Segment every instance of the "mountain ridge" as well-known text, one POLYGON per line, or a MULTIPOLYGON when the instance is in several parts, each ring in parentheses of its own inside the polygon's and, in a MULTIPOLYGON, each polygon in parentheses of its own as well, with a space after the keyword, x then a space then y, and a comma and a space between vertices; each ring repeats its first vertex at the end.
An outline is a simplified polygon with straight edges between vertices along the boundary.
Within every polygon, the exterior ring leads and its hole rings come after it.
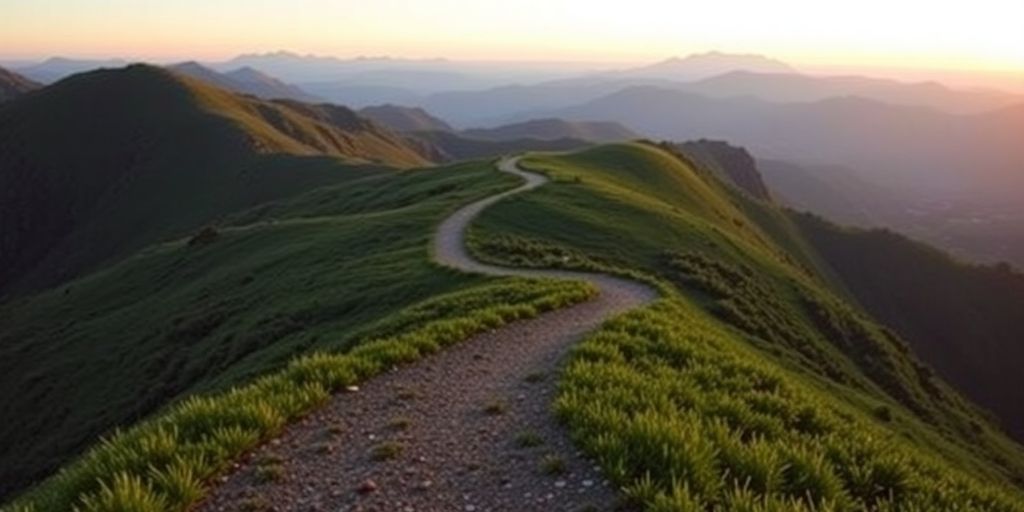
POLYGON ((153 240, 153 234, 179 232, 215 217, 214 213, 330 182, 332 165, 372 164, 411 167, 425 165, 430 161, 402 138, 340 106, 310 106, 288 101, 269 102, 239 95, 159 68, 137 64, 123 69, 78 74, 0 109, 0 182, 2 186, 3 268, 0 284, 5 292, 51 286, 116 255, 123 255, 153 240), (318 170, 298 161, 292 177, 282 165, 295 156, 318 156, 329 162, 318 170), (200 191, 179 198, 173 195, 183 187, 200 191), (75 249, 92 238, 87 250, 75 249), (193 208, 180 208, 179 201, 187 201, 193 208))

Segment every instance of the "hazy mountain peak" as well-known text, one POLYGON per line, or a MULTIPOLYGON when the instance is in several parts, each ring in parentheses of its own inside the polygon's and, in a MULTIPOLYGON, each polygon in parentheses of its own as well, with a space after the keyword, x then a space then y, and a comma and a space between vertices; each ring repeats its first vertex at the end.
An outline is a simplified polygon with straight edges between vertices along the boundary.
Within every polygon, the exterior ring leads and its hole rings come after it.
POLYGON ((779 60, 756 54, 732 54, 713 51, 705 53, 693 54, 683 57, 672 57, 657 63, 627 71, 628 75, 641 76, 651 78, 686 81, 700 79, 731 72, 742 71, 761 73, 779 73, 792 74, 797 72, 794 68, 779 60))

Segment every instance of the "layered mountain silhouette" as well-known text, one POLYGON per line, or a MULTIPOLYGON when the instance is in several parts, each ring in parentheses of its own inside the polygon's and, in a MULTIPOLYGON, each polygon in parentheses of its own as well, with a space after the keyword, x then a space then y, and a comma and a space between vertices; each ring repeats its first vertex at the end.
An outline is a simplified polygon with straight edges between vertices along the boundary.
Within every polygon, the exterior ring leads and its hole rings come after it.
POLYGON ((266 99, 290 99, 307 102, 319 102, 319 98, 309 94, 298 87, 284 82, 250 67, 243 67, 223 74, 193 61, 168 66, 169 69, 229 90, 249 94, 266 99))
POLYGON ((936 191, 948 194, 987 194, 996 198, 1019 197, 1024 188, 1024 176, 1020 171, 1020 162, 1024 160, 1024 150, 1017 137, 1024 122, 1024 107, 1013 107, 978 115, 953 115, 926 108, 893 105, 863 98, 849 97, 802 103, 775 103, 753 98, 715 98, 663 88, 650 86, 629 88, 577 106, 553 111, 548 114, 572 120, 599 119, 614 120, 647 135, 674 141, 704 137, 722 138, 746 146, 763 158, 785 158, 797 155, 804 160, 846 165, 859 169, 880 185, 936 191))
POLYGON ((1 67, 0 68, 0 102, 9 101, 42 87, 42 85, 23 76, 1 67))
POLYGON ((370 164, 407 167, 427 164, 429 155, 422 148, 346 108, 332 105, 309 105, 292 101, 265 101, 236 94, 160 68, 137 64, 123 69, 79 74, 0 109, 0 233, 0 293, 31 289, 55 284, 163 237, 191 229, 217 215, 333 181, 332 166, 370 164), (322 156, 324 161, 317 162, 288 160, 291 155, 322 156))
POLYGON ((781 73, 792 74, 797 72, 794 68, 782 61, 756 54, 735 54, 713 51, 705 53, 695 54, 684 57, 673 57, 654 64, 624 71, 620 74, 627 76, 679 81, 683 82, 701 79, 732 72, 741 71, 757 73, 781 73))
POLYGON ((394 130, 401 132, 432 131, 453 131, 452 127, 445 121, 420 108, 412 107, 406 107, 390 104, 362 108, 358 111, 360 115, 373 120, 394 130))
POLYGON ((755 97, 774 102, 812 102, 838 97, 854 96, 897 105, 923 106, 950 113, 980 113, 1013 105, 1024 101, 1024 97, 999 91, 953 89, 935 82, 906 83, 894 80, 859 76, 816 76, 793 73, 762 73, 747 71, 733 71, 680 86, 680 90, 712 97, 724 98, 742 96, 755 97))
POLYGON ((52 57, 40 63, 17 69, 19 73, 33 80, 46 84, 52 83, 74 74, 105 68, 117 68, 125 66, 128 62, 122 59, 75 59, 60 57, 52 57))
POLYGON ((464 136, 477 139, 503 141, 526 138, 534 138, 544 140, 554 140, 568 138, 600 143, 607 142, 619 142, 639 138, 641 136, 619 123, 614 122, 582 121, 572 122, 556 118, 538 119, 491 128, 481 128, 465 130, 461 132, 464 136))

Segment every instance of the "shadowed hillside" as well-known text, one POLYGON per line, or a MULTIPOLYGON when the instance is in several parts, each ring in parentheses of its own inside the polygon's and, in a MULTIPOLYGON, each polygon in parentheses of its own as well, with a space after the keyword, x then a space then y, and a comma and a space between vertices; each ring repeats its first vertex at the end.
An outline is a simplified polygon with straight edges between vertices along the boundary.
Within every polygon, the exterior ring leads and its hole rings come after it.
POLYGON ((513 296, 507 286, 484 290, 469 303, 463 302, 382 323, 385 318, 423 300, 494 280, 442 270, 429 262, 427 246, 436 222, 455 206, 515 182, 480 163, 447 168, 400 171, 344 167, 315 158, 306 165, 324 167, 334 185, 231 214, 214 231, 154 245, 122 261, 57 288, 0 305, 0 393, 5 397, 0 412, 6 419, 0 427, 0 495, 7 495, 41 477, 116 426, 128 426, 177 398, 245 383, 311 350, 346 351, 359 341, 407 331, 425 321, 458 314, 513 296))
POLYGON ((41 88, 42 85, 16 73, 0 67, 0 103, 12 100, 34 90, 41 88))
POLYGON ((450 132, 454 129, 444 121, 419 108, 405 107, 389 104, 363 108, 358 111, 360 115, 375 121, 396 131, 403 132, 434 131, 450 132))
POLYGON ((767 201, 771 201, 771 195, 761 175, 754 158, 742 147, 733 146, 726 142, 702 139, 697 141, 690 141, 674 146, 696 160, 704 167, 713 171, 724 181, 733 184, 754 198, 767 201))
POLYGON ((52 285, 166 236, 177 234, 239 208, 333 182, 337 175, 331 168, 339 164, 380 164, 403 167, 423 165, 428 160, 400 137, 340 106, 308 106, 294 102, 268 102, 238 95, 153 67, 138 65, 119 70, 99 71, 75 76, 0 109, 0 292, 13 292, 52 285), (323 155, 325 160, 318 165, 293 161, 293 155, 323 155))
POLYGON ((305 92, 296 86, 289 84, 249 67, 245 67, 224 73, 219 72, 193 61, 168 66, 168 69, 231 91, 248 94, 265 99, 289 99, 308 102, 319 102, 318 98, 305 92))
POLYGON ((914 351, 937 370, 940 375, 1001 418, 1001 423, 1018 439, 1024 439, 1024 409, 1020 389, 1020 363, 1024 358, 1024 276, 1007 266, 981 266, 964 264, 939 251, 889 231, 842 229, 816 216, 803 214, 795 217, 810 240, 865 308, 907 339, 914 351))

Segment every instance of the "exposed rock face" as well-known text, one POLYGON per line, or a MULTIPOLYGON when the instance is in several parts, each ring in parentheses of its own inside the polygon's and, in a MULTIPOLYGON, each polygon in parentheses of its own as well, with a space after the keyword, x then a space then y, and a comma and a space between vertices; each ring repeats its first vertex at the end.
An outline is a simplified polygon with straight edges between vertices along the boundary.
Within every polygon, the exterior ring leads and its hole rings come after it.
POLYGON ((695 141, 688 141, 676 146, 689 156, 718 174, 723 179, 752 196, 759 199, 767 201, 771 200, 771 195, 757 167, 754 159, 744 147, 734 146, 724 141, 702 139, 695 141))

